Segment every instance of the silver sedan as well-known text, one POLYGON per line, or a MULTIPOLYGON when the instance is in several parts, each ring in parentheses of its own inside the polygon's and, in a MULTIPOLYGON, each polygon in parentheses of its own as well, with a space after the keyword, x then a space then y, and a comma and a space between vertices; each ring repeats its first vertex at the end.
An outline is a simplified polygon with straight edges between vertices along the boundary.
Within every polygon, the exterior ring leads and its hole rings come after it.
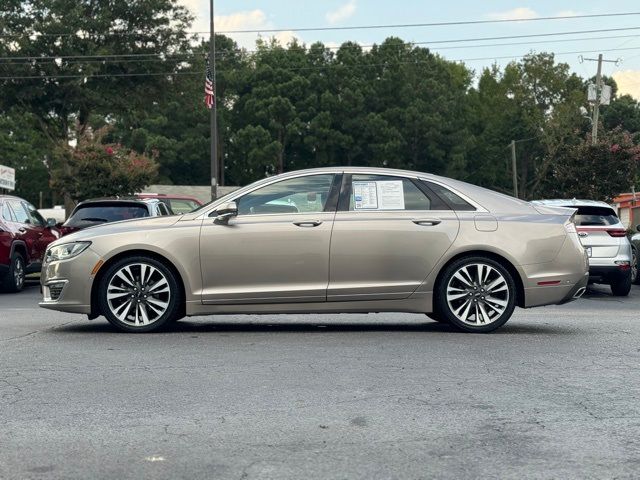
POLYGON ((569 302, 583 294, 588 278, 588 261, 572 220, 572 211, 532 204, 462 182, 417 172, 382 169, 345 167, 298 171, 264 179, 185 215, 127 221, 91 228, 59 239, 48 248, 42 273, 43 308, 88 315, 90 319, 103 315, 116 327, 127 332, 153 332, 185 316, 229 314, 405 312, 422 313, 467 332, 489 332, 505 324, 517 306, 525 308, 569 302))

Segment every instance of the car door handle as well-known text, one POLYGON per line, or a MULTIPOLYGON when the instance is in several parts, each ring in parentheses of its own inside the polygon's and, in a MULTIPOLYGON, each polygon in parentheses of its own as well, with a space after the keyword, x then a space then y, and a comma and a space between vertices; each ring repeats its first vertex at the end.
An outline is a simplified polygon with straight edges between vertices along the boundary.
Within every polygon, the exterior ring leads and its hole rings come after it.
POLYGON ((443 222, 439 219, 416 219, 412 220, 416 225, 425 226, 434 226, 438 225, 443 222))
POLYGON ((308 221, 294 222, 294 226, 295 225, 299 227, 305 227, 307 228, 316 227, 322 224, 322 221, 317 220, 315 221, 308 221))
POLYGON ((18 232, 22 233, 26 233, 27 231, 24 227, 20 227, 18 230, 18 232))

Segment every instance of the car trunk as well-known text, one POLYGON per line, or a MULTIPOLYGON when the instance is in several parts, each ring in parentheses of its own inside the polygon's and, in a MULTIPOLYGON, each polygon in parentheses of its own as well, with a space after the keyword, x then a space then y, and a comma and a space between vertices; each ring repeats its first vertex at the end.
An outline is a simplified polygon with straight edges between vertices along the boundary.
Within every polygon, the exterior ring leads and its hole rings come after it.
POLYGON ((591 258, 611 258, 617 256, 621 243, 620 238, 625 236, 626 233, 613 209, 605 207, 593 206, 583 206, 578 208, 575 218, 578 234, 582 244, 586 248, 588 253, 591 258))

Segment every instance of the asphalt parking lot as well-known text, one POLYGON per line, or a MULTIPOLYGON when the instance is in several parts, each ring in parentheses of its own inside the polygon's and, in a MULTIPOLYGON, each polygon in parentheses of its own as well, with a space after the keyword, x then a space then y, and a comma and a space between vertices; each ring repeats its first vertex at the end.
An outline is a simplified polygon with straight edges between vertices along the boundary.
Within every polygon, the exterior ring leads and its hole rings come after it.
POLYGON ((34 283, 19 295, 0 295, 0 479, 75 478, 238 479, 315 478, 637 478, 640 467, 640 288, 635 286, 629 299, 612 298, 604 287, 592 289, 584 299, 566 306, 517 311, 513 319, 493 335, 460 334, 415 314, 273 316, 233 316, 186 319, 167 333, 144 335, 117 334, 102 318, 89 323, 84 317, 38 309, 39 288, 34 283))

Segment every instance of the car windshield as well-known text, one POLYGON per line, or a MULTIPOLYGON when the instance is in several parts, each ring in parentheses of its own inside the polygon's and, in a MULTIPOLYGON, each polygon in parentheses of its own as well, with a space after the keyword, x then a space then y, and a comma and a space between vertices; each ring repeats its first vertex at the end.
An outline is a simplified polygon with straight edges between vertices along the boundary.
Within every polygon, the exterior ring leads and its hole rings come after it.
POLYGON ((68 219, 65 225, 70 227, 85 226, 92 224, 112 222, 138 218, 148 217, 149 213, 146 205, 140 205, 125 203, 120 205, 91 205, 79 206, 72 216, 68 219))
POLYGON ((579 207, 575 217, 575 224, 578 226, 608 226, 617 224, 619 221, 618 217, 612 209, 607 207, 592 207, 579 207))

